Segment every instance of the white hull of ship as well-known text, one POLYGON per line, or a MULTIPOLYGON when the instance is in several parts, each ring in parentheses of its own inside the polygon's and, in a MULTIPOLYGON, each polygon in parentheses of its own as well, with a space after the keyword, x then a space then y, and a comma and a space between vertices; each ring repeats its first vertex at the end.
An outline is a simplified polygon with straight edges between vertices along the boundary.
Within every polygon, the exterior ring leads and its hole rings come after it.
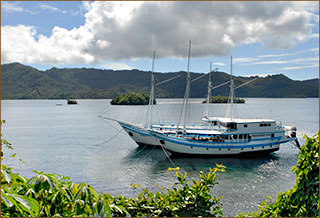
POLYGON ((160 147, 159 141, 154 137, 150 134, 146 128, 142 126, 135 125, 128 123, 118 121, 118 122, 121 126, 136 143, 140 146, 158 146, 160 147))
POLYGON ((173 153, 183 154, 198 155, 235 155, 249 153, 257 153, 259 152, 264 153, 268 153, 273 152, 279 150, 280 144, 287 142, 291 140, 285 138, 281 136, 275 136, 272 140, 271 138, 263 140, 259 139, 253 140, 249 142, 238 142, 234 143, 230 142, 221 143, 199 142, 194 140, 190 140, 169 136, 164 135, 155 131, 151 131, 152 135, 158 138, 159 144, 162 144, 164 148, 168 150, 173 153))

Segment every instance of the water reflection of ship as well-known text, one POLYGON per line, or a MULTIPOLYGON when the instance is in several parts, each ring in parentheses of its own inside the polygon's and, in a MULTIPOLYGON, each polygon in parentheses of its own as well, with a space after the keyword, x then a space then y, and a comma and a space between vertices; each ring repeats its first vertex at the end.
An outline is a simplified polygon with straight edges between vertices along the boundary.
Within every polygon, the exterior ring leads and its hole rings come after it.
MULTIPOLYGON (((219 156, 207 158, 203 155, 202 158, 194 157, 187 157, 176 155, 170 155, 170 158, 174 163, 177 166, 183 171, 191 172, 195 170, 198 174, 200 170, 207 170, 216 166, 216 163, 225 165, 228 169, 240 169, 240 168, 252 170, 271 161, 279 161, 279 156, 275 154, 271 153, 258 157, 250 155, 229 157, 221 157, 219 156)), ((169 167, 173 167, 162 150, 158 147, 153 147, 148 146, 144 147, 138 147, 131 151, 123 160, 124 161, 130 164, 134 164, 140 162, 149 162, 150 168, 149 167, 150 173, 158 171, 167 171, 169 167)))

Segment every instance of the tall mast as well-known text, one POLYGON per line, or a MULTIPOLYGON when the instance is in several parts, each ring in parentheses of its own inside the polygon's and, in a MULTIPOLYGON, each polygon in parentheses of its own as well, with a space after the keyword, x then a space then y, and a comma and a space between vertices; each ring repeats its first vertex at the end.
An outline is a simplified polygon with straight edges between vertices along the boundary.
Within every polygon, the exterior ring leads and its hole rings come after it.
POLYGON ((188 59, 187 72, 187 76, 186 93, 185 98, 186 102, 185 106, 184 123, 184 130, 186 130, 186 126, 188 114, 188 106, 189 108, 188 104, 190 95, 190 86, 191 80, 190 71, 189 67, 190 69, 190 61, 191 45, 191 41, 190 39, 189 44, 188 59))
POLYGON ((231 62, 230 66, 231 70, 230 69, 231 73, 231 78, 230 93, 230 118, 233 119, 233 111, 234 95, 234 83, 233 79, 232 66, 232 55, 231 57, 231 62))
POLYGON ((212 73, 212 62, 210 62, 210 69, 208 83, 207 96, 205 108, 205 113, 204 117, 208 117, 209 115, 209 103, 211 95, 212 81, 211 83, 212 73))
POLYGON ((155 57, 156 51, 154 51, 152 64, 151 79, 151 88, 149 97, 149 101, 147 113, 147 117, 145 126, 147 129, 147 127, 151 128, 152 122, 153 103, 154 101, 154 90, 155 84, 154 71, 154 67, 155 57))

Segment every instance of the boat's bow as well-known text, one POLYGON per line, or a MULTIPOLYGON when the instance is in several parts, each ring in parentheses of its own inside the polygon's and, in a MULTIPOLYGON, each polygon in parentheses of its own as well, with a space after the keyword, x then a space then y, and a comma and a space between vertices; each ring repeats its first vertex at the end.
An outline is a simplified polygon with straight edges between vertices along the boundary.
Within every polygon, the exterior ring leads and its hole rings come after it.
POLYGON ((296 146, 300 149, 300 144, 297 138, 297 128, 294 126, 284 126, 285 131, 285 135, 286 139, 288 139, 290 141, 294 142, 296 146))

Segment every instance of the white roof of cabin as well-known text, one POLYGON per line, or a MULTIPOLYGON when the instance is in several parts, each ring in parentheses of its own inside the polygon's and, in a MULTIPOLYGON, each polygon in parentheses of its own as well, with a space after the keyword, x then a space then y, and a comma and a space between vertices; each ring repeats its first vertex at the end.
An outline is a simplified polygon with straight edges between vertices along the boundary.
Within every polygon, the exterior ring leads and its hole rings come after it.
MULTIPOLYGON (((240 123, 262 123, 266 122, 268 123, 275 122, 275 120, 269 119, 246 119, 238 118, 234 118, 230 119, 232 118, 218 117, 207 117, 208 121, 219 121, 225 123, 231 122, 240 123)), ((204 119, 206 119, 205 117, 204 119)))

